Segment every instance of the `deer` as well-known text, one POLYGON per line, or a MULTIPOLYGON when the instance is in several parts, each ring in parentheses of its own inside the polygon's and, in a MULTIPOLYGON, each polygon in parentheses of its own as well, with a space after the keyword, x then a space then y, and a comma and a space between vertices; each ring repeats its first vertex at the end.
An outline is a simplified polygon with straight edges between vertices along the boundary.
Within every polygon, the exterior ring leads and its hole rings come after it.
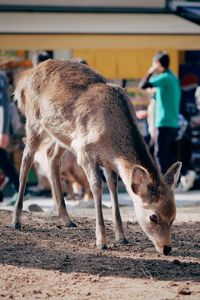
POLYGON ((121 87, 111 84, 101 75, 90 67, 71 60, 58 60, 50 59, 22 73, 18 80, 15 91, 15 97, 18 101, 19 109, 26 115, 26 145, 24 149, 20 171, 20 184, 18 198, 13 212, 12 227, 21 231, 21 220, 23 204, 23 197, 28 173, 34 159, 35 152, 46 137, 51 137, 52 142, 47 151, 48 160, 51 174, 53 189, 53 196, 56 200, 59 216, 67 227, 77 227, 71 219, 66 209, 60 181, 60 158, 66 148, 70 148, 76 155, 78 164, 82 167, 86 175, 95 201, 96 229, 96 246, 100 249, 107 249, 107 237, 102 208, 102 178, 101 173, 103 168, 109 190, 112 207, 112 221, 116 242, 120 244, 128 243, 124 231, 118 201, 118 194, 117 190, 118 176, 120 176, 133 202, 137 221, 153 243, 158 252, 168 256, 172 248, 171 234, 172 224, 176 215, 176 208, 174 196, 174 191, 180 174, 181 162, 176 161, 163 176, 153 160, 138 127, 135 112, 128 96, 121 87))
MULTIPOLYGON (((78 190, 80 194, 79 199, 83 194, 83 200, 88 201, 93 200, 93 196, 86 176, 83 170, 80 165, 78 165, 76 157, 72 151, 68 148, 69 149, 65 149, 64 153, 61 158, 60 168, 60 172, 62 184, 63 189, 65 189, 67 193, 67 199, 71 200, 77 197, 74 190, 78 190)), ((40 177, 45 178, 50 186, 52 186, 52 184, 49 167, 47 153, 48 148, 49 148, 52 141, 51 137, 45 139, 39 147, 35 154, 34 159, 34 165, 36 170, 40 177)))

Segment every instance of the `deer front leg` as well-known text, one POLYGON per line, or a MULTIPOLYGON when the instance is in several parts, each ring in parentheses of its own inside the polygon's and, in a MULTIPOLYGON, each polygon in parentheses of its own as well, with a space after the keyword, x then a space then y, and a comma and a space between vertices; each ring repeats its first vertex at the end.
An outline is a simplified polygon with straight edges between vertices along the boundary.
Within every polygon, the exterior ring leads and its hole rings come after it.
POLYGON ((59 217, 63 220, 67 227, 76 227, 76 224, 70 220, 66 207, 62 190, 60 172, 60 159, 64 151, 64 149, 57 144, 54 144, 48 149, 47 154, 49 161, 51 179, 52 185, 51 183, 52 190, 52 194, 56 201, 59 217))
POLYGON ((115 235, 116 241, 120 244, 127 244, 128 242, 126 238, 125 237, 122 222, 119 208, 118 201, 118 193, 117 189, 118 181, 118 174, 108 168, 105 168, 105 174, 109 190, 110 194, 111 201, 112 205, 112 210, 113 228, 115 235))
POLYGON ((106 232, 103 215, 102 208, 102 180, 99 168, 96 162, 92 162, 88 156, 88 159, 85 155, 83 156, 78 156, 78 163, 81 165, 85 172, 95 201, 96 221, 96 244, 98 248, 102 250, 107 249, 107 239, 106 232))

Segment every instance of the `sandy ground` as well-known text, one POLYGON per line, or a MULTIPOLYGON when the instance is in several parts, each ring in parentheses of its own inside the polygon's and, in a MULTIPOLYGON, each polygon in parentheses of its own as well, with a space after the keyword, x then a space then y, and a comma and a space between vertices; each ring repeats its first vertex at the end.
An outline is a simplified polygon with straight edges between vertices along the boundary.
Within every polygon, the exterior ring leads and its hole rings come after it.
POLYGON ((173 227, 173 253, 169 256, 163 256, 156 253, 152 244, 135 221, 133 207, 122 207, 121 209, 126 235, 130 243, 125 246, 119 246, 114 243, 114 235, 112 229, 110 209, 104 209, 108 238, 109 249, 105 251, 97 250, 95 244, 95 230, 94 209, 82 209, 73 212, 72 216, 78 226, 77 228, 66 228, 56 216, 52 216, 42 213, 23 213, 23 227, 21 232, 16 232, 10 228, 11 212, 2 210, 0 212, 0 299, 75 299, 80 300, 109 299, 154 299, 158 300, 183 299, 200 299, 200 221, 200 207, 186 208, 179 208, 176 220, 173 227))

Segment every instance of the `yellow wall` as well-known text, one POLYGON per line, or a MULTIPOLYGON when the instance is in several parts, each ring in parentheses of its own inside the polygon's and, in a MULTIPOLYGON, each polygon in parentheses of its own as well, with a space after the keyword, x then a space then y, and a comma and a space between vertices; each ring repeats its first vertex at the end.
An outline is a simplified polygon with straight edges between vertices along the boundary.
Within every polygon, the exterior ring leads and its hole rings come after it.
POLYGON ((159 50, 168 50, 171 58, 171 67, 176 74, 178 73, 179 57, 180 51, 191 50, 200 50, 200 36, 198 35, 142 35, 120 35, 70 34, 0 34, 0 50, 18 50, 22 49, 29 50, 37 49, 60 50, 66 50, 73 49, 73 57, 84 57, 91 66, 109 78, 128 78, 141 78, 150 65, 152 56, 159 50))
POLYGON ((200 35, 155 35, 151 34, 137 35, 115 35, 109 34, 111 35, 81 34, 0 34, 0 50, 13 50, 24 49, 28 50, 35 49, 58 49, 62 50, 67 49, 143 49, 147 48, 152 49, 165 48, 180 50, 200 50, 200 35))
POLYGON ((151 66, 152 58, 157 51, 163 50, 167 50, 170 56, 171 60, 171 69, 178 75, 179 57, 179 53, 177 50, 167 49, 105 49, 82 49, 78 50, 73 50, 73 58, 83 58, 87 61, 90 66, 108 78, 114 79, 118 79, 127 78, 125 79, 141 78, 145 73, 150 66, 151 66))

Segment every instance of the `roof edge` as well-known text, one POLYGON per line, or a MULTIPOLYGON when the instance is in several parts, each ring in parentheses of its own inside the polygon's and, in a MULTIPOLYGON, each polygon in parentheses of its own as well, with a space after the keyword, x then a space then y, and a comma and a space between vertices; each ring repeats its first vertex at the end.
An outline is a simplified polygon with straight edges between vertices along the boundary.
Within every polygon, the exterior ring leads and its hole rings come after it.
POLYGON ((56 6, 34 5, 10 5, 0 4, 0 12, 49 12, 56 13, 60 12, 71 13, 78 13, 76 12, 83 13, 160 13, 168 13, 172 12, 169 8, 165 7, 166 8, 144 8, 124 7, 114 7, 110 6, 106 7, 94 6, 84 6, 86 7, 80 6, 56 6))

